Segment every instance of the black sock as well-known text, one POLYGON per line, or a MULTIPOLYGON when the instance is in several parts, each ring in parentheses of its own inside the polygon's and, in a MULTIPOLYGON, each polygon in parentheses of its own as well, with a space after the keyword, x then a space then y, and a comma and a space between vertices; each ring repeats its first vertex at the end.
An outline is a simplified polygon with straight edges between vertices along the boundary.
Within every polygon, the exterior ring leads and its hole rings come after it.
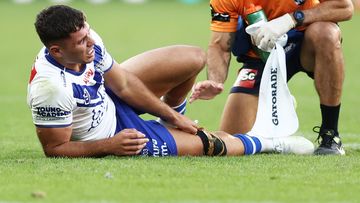
POLYGON ((322 122, 321 129, 331 129, 338 133, 338 123, 340 108, 340 104, 336 106, 328 106, 320 104, 321 113, 322 117, 322 122))

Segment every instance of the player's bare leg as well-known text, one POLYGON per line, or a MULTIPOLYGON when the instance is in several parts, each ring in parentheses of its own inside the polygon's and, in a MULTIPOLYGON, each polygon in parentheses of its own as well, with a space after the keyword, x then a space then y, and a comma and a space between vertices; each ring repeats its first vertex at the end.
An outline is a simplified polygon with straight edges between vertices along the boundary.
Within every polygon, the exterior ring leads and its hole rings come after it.
POLYGON ((205 52, 201 49, 193 46, 178 45, 176 46, 170 46, 151 50, 135 56, 121 63, 122 67, 138 76, 153 93, 159 97, 164 96, 164 101, 171 106, 175 106, 183 102, 186 96, 191 89, 198 74, 205 66, 206 56, 205 52))
POLYGON ((242 93, 233 93, 229 95, 221 118, 220 129, 221 130, 231 134, 242 133, 246 133, 250 131, 255 121, 256 117, 258 101, 258 97, 253 95, 242 93))
POLYGON ((198 131, 197 135, 190 134, 173 128, 168 128, 175 140, 177 146, 178 156, 199 156, 203 155, 214 156, 231 156, 250 155, 263 152, 270 152, 288 154, 294 154, 305 155, 312 154, 314 150, 314 147, 311 141, 299 136, 294 136, 275 138, 264 138, 242 134, 231 135, 222 131, 214 132, 208 132, 205 130, 198 131))
POLYGON ((341 45, 341 35, 339 27, 335 23, 327 22, 318 22, 310 25, 305 32, 305 35, 301 55, 301 63, 306 70, 314 72, 314 77, 315 87, 319 96, 322 116, 322 123, 319 132, 319 138, 321 138, 321 142, 319 148, 314 152, 317 154, 345 154, 340 139, 338 132, 338 121, 340 108, 342 89, 344 78, 344 63, 341 45))
MULTIPOLYGON (((197 156, 204 155, 204 146, 200 136, 187 133, 173 128, 169 128, 170 133, 172 134, 176 142, 179 156, 180 155, 186 155, 197 156)), ((226 151, 225 155, 231 156, 242 155, 244 154, 244 146, 240 139, 239 139, 224 132, 213 132, 212 135, 217 137, 221 139, 225 145, 226 151)), ((209 132, 204 131, 205 133, 210 134, 209 132)), ((217 149, 214 150, 217 151, 217 149)))

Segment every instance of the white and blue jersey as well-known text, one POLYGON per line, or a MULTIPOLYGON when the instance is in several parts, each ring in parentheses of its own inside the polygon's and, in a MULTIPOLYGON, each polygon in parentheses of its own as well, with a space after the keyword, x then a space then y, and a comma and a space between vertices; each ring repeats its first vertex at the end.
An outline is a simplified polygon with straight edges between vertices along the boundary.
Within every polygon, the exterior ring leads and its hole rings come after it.
POLYGON ((134 128, 145 134, 150 140, 146 147, 140 152, 144 155, 157 156, 176 155, 177 153, 175 141, 166 128, 159 124, 153 121, 144 121, 125 103, 110 91, 105 89, 103 74, 111 68, 114 60, 106 50, 100 37, 93 31, 91 31, 91 36, 95 41, 95 58, 93 62, 85 64, 81 72, 76 72, 66 68, 60 64, 50 55, 45 47, 40 51, 32 68, 28 89, 27 102, 31 109, 34 124, 38 127, 53 128, 72 126, 72 130, 71 141, 85 141, 105 139, 113 136, 118 132, 126 128, 134 128))

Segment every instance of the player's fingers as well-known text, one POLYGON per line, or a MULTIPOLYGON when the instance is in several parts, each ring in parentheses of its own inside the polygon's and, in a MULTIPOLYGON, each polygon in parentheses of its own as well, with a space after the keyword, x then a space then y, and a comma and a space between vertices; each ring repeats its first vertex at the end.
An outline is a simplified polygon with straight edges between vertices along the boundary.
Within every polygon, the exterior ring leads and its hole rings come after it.
POLYGON ((125 141, 124 142, 124 146, 132 146, 141 145, 145 144, 150 141, 148 138, 139 138, 135 139, 129 139, 125 141))
POLYGON ((224 85, 222 83, 218 83, 217 86, 217 88, 223 90, 224 89, 224 85))
POLYGON ((193 95, 191 95, 189 99, 189 102, 190 104, 196 100, 197 100, 197 96, 193 95))
POLYGON ((126 141, 127 140, 137 139, 139 135, 137 134, 139 133, 133 132, 126 132, 128 133, 124 133, 123 137, 126 141))
POLYGON ((125 156, 132 156, 137 155, 142 151, 140 150, 138 151, 127 151, 122 154, 125 156))
POLYGON ((195 98, 195 100, 198 96, 199 98, 200 93, 201 92, 197 90, 197 91, 192 92, 190 96, 190 98, 195 98))
POLYGON ((139 131, 133 128, 125 128, 127 129, 123 129, 121 132, 121 133, 126 134, 136 134, 138 131, 139 133, 139 131))
POLYGON ((138 155, 141 151, 143 149, 140 149, 136 151, 135 154, 138 155))
POLYGON ((202 90, 200 89, 204 89, 204 85, 206 84, 206 81, 201 81, 203 82, 199 82, 194 85, 193 84, 192 91, 193 92, 198 92, 202 90))
POLYGON ((193 134, 197 134, 196 133, 200 127, 199 128, 198 123, 193 122, 195 123, 192 125, 195 129, 195 133, 194 131, 193 134))
POLYGON ((191 103, 196 100, 197 100, 200 94, 199 95, 199 91, 193 91, 195 92, 191 92, 193 93, 191 94, 189 99, 189 103, 191 103))
POLYGON ((121 131, 123 132, 136 132, 138 131, 134 128, 126 128, 121 131))
POLYGON ((124 149, 128 152, 135 152, 143 149, 146 145, 147 144, 143 144, 139 145, 134 145, 128 146, 124 146, 124 149))
POLYGON ((196 131, 199 127, 197 122, 190 119, 188 121, 192 127, 196 128, 196 131))
POLYGON ((189 133, 194 134, 196 134, 197 131, 199 127, 198 127, 196 123, 192 122, 195 124, 191 124, 183 127, 182 130, 189 133))
POLYGON ((146 137, 145 134, 134 129, 130 129, 126 131, 123 131, 123 134, 124 138, 131 139, 135 139, 144 138, 146 137))
POLYGON ((205 84, 198 88, 198 91, 197 91, 199 95, 204 94, 205 92, 205 94, 210 91, 212 91, 212 90, 214 87, 214 85, 208 83, 206 84, 205 84))
POLYGON ((199 94, 200 90, 198 89, 194 89, 191 93, 191 95, 195 95, 199 94))
POLYGON ((217 84, 214 88, 216 93, 218 94, 219 93, 223 91, 223 85, 221 84, 217 84))
POLYGON ((202 89, 207 89, 211 87, 214 87, 215 83, 211 81, 210 81, 206 83, 205 82, 202 86, 202 89))

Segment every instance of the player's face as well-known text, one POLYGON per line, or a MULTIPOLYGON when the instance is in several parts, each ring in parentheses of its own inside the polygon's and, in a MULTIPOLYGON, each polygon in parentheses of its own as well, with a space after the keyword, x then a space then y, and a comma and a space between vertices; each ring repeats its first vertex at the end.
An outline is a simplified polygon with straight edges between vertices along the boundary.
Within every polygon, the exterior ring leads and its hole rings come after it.
POLYGON ((75 32, 70 34, 70 38, 64 40, 64 44, 61 48, 62 52, 62 57, 65 62, 69 65, 74 64, 81 64, 90 63, 94 60, 95 56, 94 45, 94 40, 91 38, 90 33, 90 26, 86 23, 85 22, 85 26, 79 30, 75 32))

